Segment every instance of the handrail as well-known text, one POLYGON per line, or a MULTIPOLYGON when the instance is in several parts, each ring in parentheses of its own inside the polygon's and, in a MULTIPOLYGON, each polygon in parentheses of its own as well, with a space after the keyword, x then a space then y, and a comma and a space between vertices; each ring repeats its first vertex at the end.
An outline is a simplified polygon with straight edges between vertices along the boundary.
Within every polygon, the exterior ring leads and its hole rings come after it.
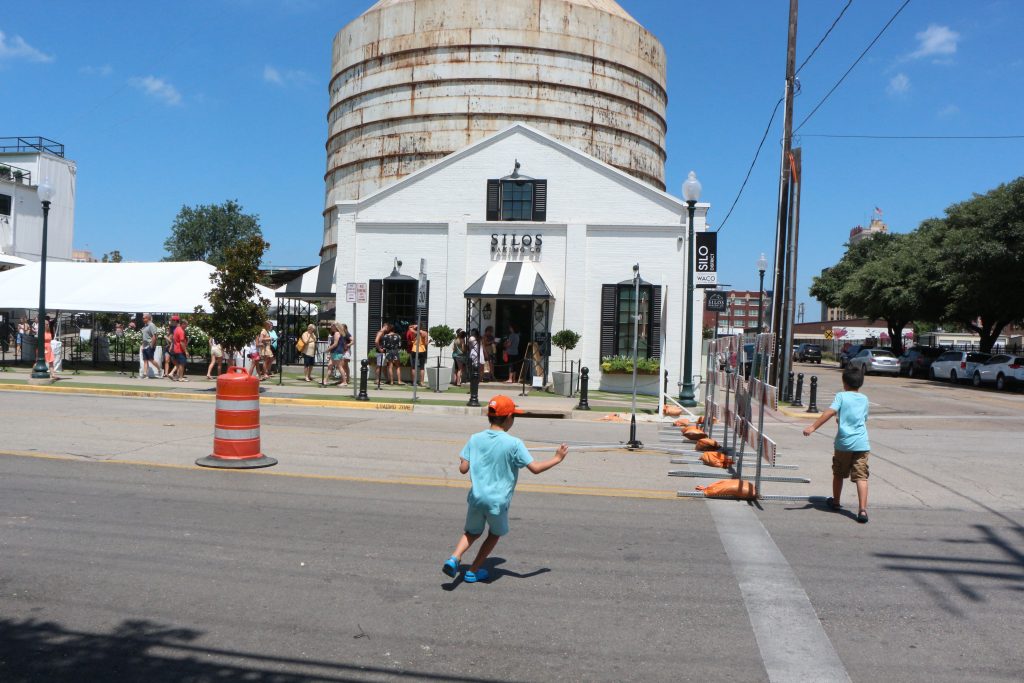
POLYGON ((19 136, 17 137, 0 137, 0 152, 23 152, 34 151, 47 152, 63 158, 65 155, 65 147, 62 143, 40 136, 31 136, 23 137, 19 136))

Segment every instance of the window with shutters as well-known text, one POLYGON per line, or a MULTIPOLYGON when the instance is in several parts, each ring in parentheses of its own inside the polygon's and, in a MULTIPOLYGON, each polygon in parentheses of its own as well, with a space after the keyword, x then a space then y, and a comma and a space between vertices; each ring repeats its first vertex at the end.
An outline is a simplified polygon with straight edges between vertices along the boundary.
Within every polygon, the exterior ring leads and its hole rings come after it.
POLYGON ((488 221, 529 221, 542 222, 546 220, 547 181, 523 177, 507 177, 500 179, 491 179, 487 181, 487 207, 486 216, 488 221))
POLYGON ((610 356, 633 356, 634 320, 638 310, 640 315, 637 325, 637 357, 649 358, 658 357, 661 351, 660 345, 661 323, 660 317, 661 301, 661 287, 641 282, 639 301, 632 280, 621 283, 602 285, 601 325, 600 345, 602 358, 610 356))
POLYGON ((387 278, 380 280, 369 280, 368 309, 367 351, 372 350, 377 333, 385 322, 392 323, 397 331, 403 335, 410 324, 415 323, 419 314, 423 329, 429 329, 428 317, 430 285, 427 281, 427 297, 428 305, 417 311, 417 292, 418 282, 414 278, 401 278, 387 278))

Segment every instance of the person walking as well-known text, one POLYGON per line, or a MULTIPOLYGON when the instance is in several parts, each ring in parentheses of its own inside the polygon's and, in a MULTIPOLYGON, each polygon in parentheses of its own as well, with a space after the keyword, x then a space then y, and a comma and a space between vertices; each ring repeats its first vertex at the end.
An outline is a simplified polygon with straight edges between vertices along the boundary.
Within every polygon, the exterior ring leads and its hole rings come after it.
POLYGON ((508 334, 504 343, 504 352, 505 356, 504 360, 508 363, 508 376, 506 383, 512 384, 516 382, 519 366, 519 354, 520 338, 516 324, 508 324, 508 334))
POLYGON ((389 331, 384 337, 382 341, 387 369, 388 379, 388 384, 403 386, 404 384, 401 380, 401 367, 400 352, 403 346, 403 342, 402 338, 395 329, 393 323, 389 327, 389 331))
POLYGON ((50 317, 46 315, 44 325, 44 356, 49 372, 51 379, 55 380, 60 379, 55 370, 55 358, 52 345, 53 338, 54 324, 50 317))
POLYGON ((376 382, 379 388, 384 375, 384 370, 387 366, 386 361, 386 354, 383 345, 383 339, 391 330, 391 326, 389 322, 384 322, 375 337, 374 345, 376 350, 376 382))
POLYGON ((157 328, 153 322, 151 314, 145 313, 143 316, 143 326, 141 330, 141 343, 142 371, 140 374, 140 379, 148 379, 150 367, 152 367, 156 378, 162 377, 161 369, 155 360, 155 353, 157 345, 157 338, 158 332, 157 328))
POLYGON ((24 339, 28 332, 28 326, 25 318, 22 318, 18 324, 16 335, 16 359, 20 361, 22 357, 24 339))
POLYGON ((274 353, 272 347, 273 340, 270 332, 272 328, 272 323, 268 320, 263 322, 263 329, 261 330, 257 340, 257 346, 259 351, 261 367, 260 370, 260 380, 263 381, 269 379, 274 358, 274 353))
POLYGON ((174 333, 178 326, 179 320, 179 316, 173 315, 169 321, 168 328, 163 338, 163 377, 167 379, 174 380, 174 374, 172 371, 176 369, 173 359, 174 353, 173 354, 174 343, 173 339, 174 333))
POLYGON ((315 324, 309 324, 306 330, 299 339, 303 342, 301 352, 304 363, 304 381, 313 383, 312 372, 315 362, 318 338, 315 324))
POLYGON ((347 324, 341 323, 339 325, 341 353, 340 368, 342 386, 350 386, 351 379, 350 370, 350 364, 352 357, 352 344, 353 340, 348 328, 347 324))
POLYGON ((173 347, 176 376, 176 381, 183 382, 191 381, 186 376, 188 356, 187 320, 179 320, 173 336, 173 347))
POLYGON ((467 380, 466 375, 467 359, 467 336, 465 331, 460 328, 456 333, 456 337, 452 347, 453 373, 453 386, 460 386, 462 382, 467 380))
POLYGON ((224 371, 224 352, 222 346, 216 342, 214 338, 210 336, 209 343, 210 362, 206 374, 206 379, 213 380, 212 373, 216 366, 218 378, 224 371))
POLYGON ((340 365, 342 356, 341 347, 341 334, 337 322, 331 322, 328 328, 329 333, 328 344, 325 353, 329 359, 328 366, 328 375, 330 379, 338 379, 332 384, 337 385, 342 384, 340 365))
POLYGON ((426 330, 421 330, 417 324, 410 325, 410 330, 413 334, 412 340, 409 351, 410 353, 410 365, 414 370, 414 376, 418 365, 419 377, 413 376, 413 384, 422 387, 425 385, 425 368, 427 361, 429 336, 426 330))
POLYGON ((459 538, 452 554, 442 565, 442 572, 453 579, 460 573, 462 556, 483 533, 486 524, 489 532, 473 562, 463 574, 463 580, 467 583, 486 582, 490 574, 482 565, 502 537, 509 533, 509 508, 518 479, 519 470, 525 467, 535 474, 539 474, 561 463, 568 454, 568 444, 561 443, 554 455, 541 463, 534 460, 522 440, 507 434, 515 422, 515 415, 523 413, 508 396, 496 395, 488 403, 488 429, 472 435, 460 453, 459 470, 463 475, 469 473, 471 487, 467 497, 467 510, 463 534, 459 538))

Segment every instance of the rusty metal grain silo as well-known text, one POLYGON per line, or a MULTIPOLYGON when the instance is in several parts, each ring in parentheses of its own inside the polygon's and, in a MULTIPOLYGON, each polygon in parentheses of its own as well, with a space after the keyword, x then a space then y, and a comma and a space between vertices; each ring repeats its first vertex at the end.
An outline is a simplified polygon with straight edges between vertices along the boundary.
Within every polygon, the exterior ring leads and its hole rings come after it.
POLYGON ((666 122, 665 56, 661 43, 611 0, 382 0, 337 33, 333 46, 328 127, 324 250, 333 252, 333 205, 338 200, 359 198, 516 121, 522 121, 663 190, 666 122))

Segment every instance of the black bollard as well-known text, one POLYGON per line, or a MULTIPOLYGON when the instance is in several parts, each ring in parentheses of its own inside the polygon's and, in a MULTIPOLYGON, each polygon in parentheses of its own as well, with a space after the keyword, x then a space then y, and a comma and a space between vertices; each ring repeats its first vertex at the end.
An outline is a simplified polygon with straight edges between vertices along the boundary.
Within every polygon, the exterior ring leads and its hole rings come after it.
POLYGON ((582 367, 580 373, 580 397, 578 405, 576 407, 577 410, 591 410, 588 399, 589 369, 585 367, 582 367))
POLYGON ((359 391, 356 400, 361 401, 368 401, 369 399, 367 391, 368 371, 368 360, 363 358, 360 362, 360 370, 359 391))
POLYGON ((479 367, 477 363, 470 361, 470 390, 469 399, 466 405, 469 407, 479 407, 480 404, 478 399, 479 379, 479 367))
POLYGON ((804 375, 803 373, 798 373, 794 398, 791 405, 799 407, 803 407, 802 398, 804 375))
POLYGON ((788 374, 788 379, 785 390, 783 398, 784 402, 792 402, 793 398, 793 388, 794 374, 791 370, 788 374))
POLYGON ((811 376, 810 393, 808 407, 806 413, 816 413, 820 412, 817 406, 817 388, 818 378, 815 376, 811 376))

